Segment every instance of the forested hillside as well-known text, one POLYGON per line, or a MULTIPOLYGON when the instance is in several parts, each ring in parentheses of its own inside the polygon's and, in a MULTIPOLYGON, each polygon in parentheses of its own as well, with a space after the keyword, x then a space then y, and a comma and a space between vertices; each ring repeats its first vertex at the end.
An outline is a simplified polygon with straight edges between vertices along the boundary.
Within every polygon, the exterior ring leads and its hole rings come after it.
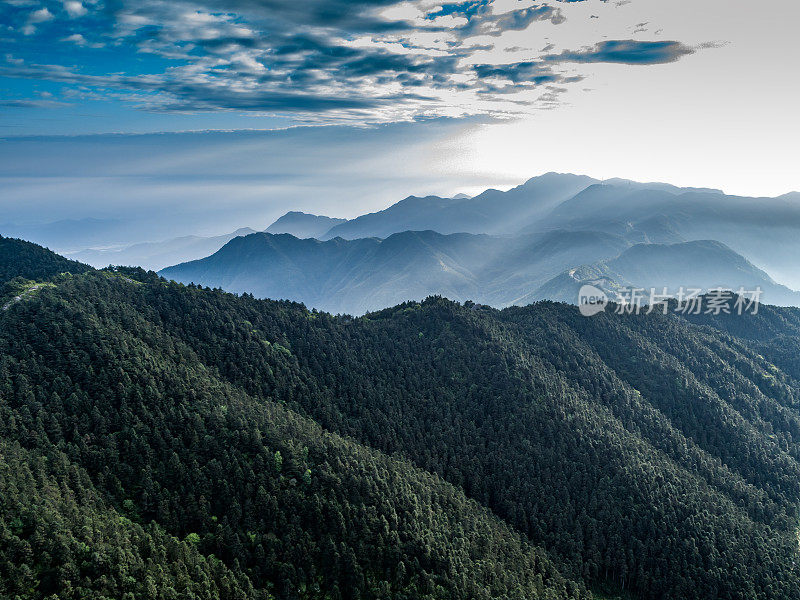
POLYGON ((45 279, 63 272, 77 273, 88 272, 92 268, 76 261, 69 260, 35 244, 19 239, 0 236, 0 286, 18 276, 22 276, 28 279, 45 279))
MULTIPOLYGON (((222 379, 214 365, 204 363, 188 344, 166 330, 157 310, 139 304, 155 289, 202 300, 206 292, 163 285, 151 276, 140 283, 129 273, 95 272, 79 277, 64 275, 3 313, 0 337, 0 433, 3 467, 0 471, 0 596, 34 598, 128 597, 133 598, 588 598, 583 585, 562 578, 545 553, 452 485, 398 457, 394 458, 331 433, 286 407, 276 395, 253 397, 222 379)), ((262 339, 258 350, 272 355, 283 390, 299 383, 285 346, 262 339)), ((278 313, 298 308, 276 305, 278 313)), ((224 323, 208 323, 214 332, 224 323)))
MULTIPOLYGON (((353 318, 309 311, 305 307, 166 282, 152 273, 131 269, 42 274, 37 257, 21 246, 16 254, 5 252, 0 269, 6 279, 48 281, 0 314, 0 596, 28 598, 138 597, 167 598, 587 598, 599 587, 640 598, 800 598, 797 531, 800 489, 800 390, 789 360, 785 364, 760 351, 749 324, 695 323, 671 315, 581 317, 574 307, 549 302, 501 311, 435 298, 353 318)), ((798 311, 786 309, 767 326, 796 341, 798 311)))

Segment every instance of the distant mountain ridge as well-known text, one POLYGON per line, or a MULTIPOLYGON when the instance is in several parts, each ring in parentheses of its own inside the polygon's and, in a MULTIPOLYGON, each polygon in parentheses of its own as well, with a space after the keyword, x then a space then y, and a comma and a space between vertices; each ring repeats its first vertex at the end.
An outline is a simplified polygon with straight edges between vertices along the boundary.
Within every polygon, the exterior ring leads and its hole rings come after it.
POLYGON ((382 308, 407 299, 422 299, 434 293, 458 300, 472 300, 499 306, 509 305, 572 264, 616 255, 628 245, 622 237, 596 232, 552 232, 515 238, 461 233, 445 235, 432 231, 405 231, 388 237, 347 240, 340 238, 324 241, 296 238, 287 234, 260 233, 233 240, 212 256, 162 270, 162 276, 186 283, 198 283, 241 293, 249 292, 261 297, 293 299, 313 307, 333 312, 361 313, 382 308))
POLYGON ((161 270, 165 278, 269 298, 296 300, 314 308, 335 313, 361 314, 408 300, 419 300, 435 293, 459 301, 470 300, 498 307, 527 304, 547 298, 575 303, 583 280, 607 279, 604 289, 613 290, 623 286, 644 287, 715 287, 719 285, 763 289, 763 302, 782 305, 800 305, 800 294, 780 285, 739 255, 719 242, 686 242, 675 244, 633 244, 621 236, 603 232, 560 230, 511 238, 463 233, 444 235, 433 231, 401 232, 382 240, 378 238, 317 240, 262 233, 236 238, 210 257, 161 270), (694 256, 705 255, 707 262, 685 270, 686 263, 694 256))
MULTIPOLYGON (((385 209, 337 224, 314 240, 298 241, 281 236, 244 238, 205 259, 173 266, 160 272, 167 277, 264 297, 294 299, 323 310, 360 314, 411 299, 419 300, 431 294, 503 307, 548 299, 575 302, 581 285, 593 281, 610 294, 625 287, 654 288, 757 288, 763 291, 762 301, 778 305, 800 305, 800 295, 782 283, 800 286, 800 277, 792 249, 800 250, 800 204, 792 194, 771 200, 726 196, 721 190, 614 179, 603 181, 578 175, 547 173, 505 192, 491 189, 471 198, 409 197, 385 209)), ((319 226, 327 222, 324 217, 289 212, 282 220, 319 226)))
POLYGON ((333 227, 346 222, 346 219, 334 218, 306 213, 298 211, 290 211, 271 224, 265 231, 274 234, 288 233, 299 238, 320 238, 333 227))
POLYGON ((732 197, 717 189, 683 188, 663 183, 643 183, 622 179, 599 180, 581 175, 546 173, 507 191, 489 189, 473 197, 410 196, 385 209, 348 220, 295 211, 286 213, 267 228, 263 237, 226 247, 235 237, 254 233, 251 228, 209 238, 191 236, 155 243, 136 244, 123 249, 100 249, 68 254, 98 267, 108 264, 139 265, 159 270, 169 277, 266 297, 294 299, 329 311, 359 313, 434 294, 501 307, 544 299, 574 300, 576 284, 592 279, 606 281, 610 291, 621 286, 690 286, 704 281, 706 289, 724 282, 734 288, 760 284, 772 304, 799 304, 794 289, 800 289, 800 268, 795 257, 800 255, 800 193, 791 193, 775 198, 732 197), (310 241, 304 245, 280 235, 310 241), (623 265, 635 253, 637 259, 623 265))
POLYGON ((253 229, 245 227, 228 234, 210 237, 194 236, 185 236, 158 242, 145 242, 116 249, 89 249, 66 254, 71 258, 91 265, 98 268, 111 264, 125 266, 140 266, 146 269, 158 270, 172 264, 201 258, 219 250, 227 242, 236 237, 256 233, 253 229))
POLYGON ((513 234, 532 222, 540 218, 557 205, 597 181, 589 177, 566 174, 548 173, 529 180, 523 184, 506 192, 490 189, 472 198, 466 197, 443 198, 436 196, 419 197, 411 196, 381 211, 364 215, 333 227, 321 239, 341 238, 354 239, 366 237, 384 237, 407 230, 433 230, 444 234, 465 232, 470 233, 513 234))
POLYGON ((706 290, 716 288, 761 293, 760 300, 769 304, 783 306, 800 306, 800 293, 777 283, 766 273, 720 242, 707 240, 669 244, 635 244, 615 258, 571 269, 554 278, 539 289, 532 300, 547 299, 574 303, 581 285, 590 284, 607 292, 610 299, 614 299, 617 292, 637 288, 647 291, 653 289, 659 294, 665 287, 668 293, 676 294, 681 288, 687 292, 693 289, 706 290))

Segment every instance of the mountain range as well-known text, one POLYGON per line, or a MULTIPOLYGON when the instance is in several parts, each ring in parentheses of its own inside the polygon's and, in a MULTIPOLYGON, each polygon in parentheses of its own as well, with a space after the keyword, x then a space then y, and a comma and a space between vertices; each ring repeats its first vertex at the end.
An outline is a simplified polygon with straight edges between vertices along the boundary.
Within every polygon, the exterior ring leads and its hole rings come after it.
POLYGON ((321 216, 289 213, 264 233, 234 240, 211 256, 163 269, 164 277, 265 297, 293 299, 322 310, 360 314, 411 299, 421 299, 431 294, 503 307, 547 298, 576 303, 580 287, 589 282, 613 297, 627 288, 665 289, 674 294, 682 288, 762 290, 762 301, 778 305, 800 305, 800 272, 793 257, 800 253, 800 202, 791 194, 777 198, 744 198, 725 195, 722 191, 615 179, 602 182, 583 176, 548 173, 507 191, 489 190, 474 197, 409 197, 386 209, 337 224, 322 232, 330 222, 321 216), (267 235, 272 231, 285 233, 304 240, 267 235))
POLYGON ((188 283, 195 282, 240 293, 248 292, 261 297, 293 299, 322 310, 362 314, 411 299, 422 299, 434 293, 458 300, 468 300, 497 305, 508 305, 574 264, 617 255, 627 245, 620 236, 591 232, 555 232, 511 238, 461 233, 445 235, 432 231, 407 231, 380 238, 318 240, 297 238, 290 235, 254 234, 233 240, 211 257, 162 270, 161 274, 167 278, 188 283))
POLYGON ((536 223, 561 203, 597 181, 585 176, 548 173, 505 192, 491 189, 471 198, 467 197, 444 198, 432 196, 422 198, 411 196, 379 212, 364 215, 335 226, 325 233, 320 239, 339 237, 350 239, 370 237, 385 238, 392 234, 408 230, 432 230, 442 233, 461 233, 515 234, 529 224, 536 223))
MULTIPOLYGON (((257 232, 249 227, 244 227, 230 233, 216 236, 204 236, 190 235, 158 241, 151 241, 125 245, 116 244, 111 247, 99 247, 65 251, 65 256, 99 268, 108 265, 135 265, 146 269, 159 270, 174 264, 199 259, 213 254, 233 238, 257 232)), ((337 219, 298 212, 289 212, 276 221, 265 230, 269 233, 291 233, 301 238, 313 238, 320 237, 337 224, 344 223, 346 219, 337 219)), ((72 235, 66 238, 47 234, 50 229, 57 231, 70 228, 70 223, 60 222, 33 234, 19 236, 30 240, 53 239, 56 247, 65 243, 65 239, 72 239, 72 235)), ((103 221, 89 221, 102 230, 103 221)), ((87 234, 83 241, 88 241, 93 238, 87 234)), ((8 231, 15 231, 15 227, 9 227, 8 231)))
POLYGON ((383 210, 347 220, 291 211, 261 232, 246 228, 218 237, 191 236, 124 247, 70 252, 68 256, 98 267, 110 264, 144 266, 183 283, 195 283, 263 297, 293 299, 322 310, 358 314, 434 294, 502 307, 546 299, 575 302, 579 288, 588 282, 612 295, 629 287, 667 289, 698 287, 762 288, 764 302, 780 305, 800 305, 800 271, 794 257, 800 254, 800 206, 797 193, 774 198, 748 198, 726 195, 722 191, 615 179, 603 181, 580 175, 548 173, 507 191, 489 190, 473 197, 409 197, 383 210))
MULTIPOLYGON (((487 209, 495 206, 513 225, 500 230, 492 225, 464 230, 476 233, 502 233, 509 234, 560 229, 591 229, 626 235, 634 228, 643 236, 641 241, 662 241, 665 232, 672 236, 669 241, 715 239, 728 245, 734 250, 751 258, 756 264, 777 276, 791 269, 790 282, 795 285, 800 278, 791 258, 798 249, 797 232, 800 227, 800 205, 794 194, 775 198, 747 198, 725 195, 718 191, 677 188, 660 184, 639 184, 617 180, 592 184, 557 205, 541 202, 537 194, 527 192, 528 188, 538 189, 538 177, 525 184, 508 192, 487 192, 473 200, 487 199, 487 209), (524 208, 527 202, 535 205, 534 218, 528 218, 529 209, 512 207, 499 200, 510 195, 524 208)), ((573 184, 573 176, 547 175, 545 179, 565 177, 568 184, 573 184)), ((389 222, 392 218, 388 209, 385 217, 389 222)), ((406 229, 402 223, 396 230, 406 229)))
POLYGON ((800 251, 800 193, 791 193, 775 198, 753 198, 727 195, 719 190, 700 188, 685 188, 659 183, 641 183, 620 179, 600 181, 588 177, 567 174, 547 173, 508 191, 489 190, 473 198, 451 199, 410 197, 380 212, 365 215, 336 226, 319 238, 326 239, 338 236, 348 239, 364 237, 384 237, 407 230, 433 230, 442 233, 468 232, 507 235, 541 232, 557 229, 602 231, 627 236, 638 235, 640 242, 669 242, 703 240, 716 240, 724 243, 786 285, 800 288, 800 272, 793 257, 800 251))
MULTIPOLYGON (((594 598, 780 600, 800 597, 797 514, 800 509, 800 309, 762 306, 758 314, 602 314, 585 319, 574 306, 546 301, 502 310, 436 297, 405 303, 355 318, 308 310, 305 306, 174 283, 138 268, 93 269, 24 241, 0 237, 0 597, 32 599, 62 598, 405 599, 481 598, 590 600, 594 598)), ((335 248, 340 257, 360 244, 421 247, 442 234, 325 242, 254 233, 228 242, 246 249, 251 240, 335 248)), ((475 236, 456 234, 453 246, 469 256, 475 236)), ((609 268, 622 269, 626 262, 610 260, 609 268)))

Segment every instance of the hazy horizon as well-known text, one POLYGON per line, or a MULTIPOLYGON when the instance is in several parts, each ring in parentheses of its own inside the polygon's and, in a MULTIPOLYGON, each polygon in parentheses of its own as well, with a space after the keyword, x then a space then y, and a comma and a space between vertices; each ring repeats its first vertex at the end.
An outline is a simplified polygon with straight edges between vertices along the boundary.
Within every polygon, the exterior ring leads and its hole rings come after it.
POLYGON ((800 85, 792 67, 800 57, 793 38, 800 5, 790 0, 769 0, 757 11, 742 1, 706 0, 701 11, 691 0, 621 2, 476 0, 468 1, 310 0, 291 9, 279 2, 196 0, 105 3, 101 0, 5 0, 0 7, 0 223, 29 223, 81 218, 125 219, 152 231, 140 240, 191 234, 211 235, 244 226, 264 227, 289 209, 345 217, 381 209, 409 195, 475 193, 490 187, 506 189, 540 173, 552 171, 722 189, 729 194, 773 197, 800 189, 796 145, 800 129, 800 115, 794 105, 800 85))

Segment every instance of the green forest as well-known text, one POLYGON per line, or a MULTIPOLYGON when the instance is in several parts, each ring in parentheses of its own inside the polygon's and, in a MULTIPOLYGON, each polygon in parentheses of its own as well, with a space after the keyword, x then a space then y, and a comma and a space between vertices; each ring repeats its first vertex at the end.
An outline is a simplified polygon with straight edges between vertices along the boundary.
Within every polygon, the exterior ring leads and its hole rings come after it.
POLYGON ((571 305, 547 302, 500 310, 434 297, 357 317, 310 311, 305 306, 170 282, 149 271, 121 267, 96 270, 20 240, 0 237, 0 599, 476 599, 647 598, 800 599, 798 528, 800 492, 800 310, 765 307, 756 315, 600 315, 586 319, 571 305))

